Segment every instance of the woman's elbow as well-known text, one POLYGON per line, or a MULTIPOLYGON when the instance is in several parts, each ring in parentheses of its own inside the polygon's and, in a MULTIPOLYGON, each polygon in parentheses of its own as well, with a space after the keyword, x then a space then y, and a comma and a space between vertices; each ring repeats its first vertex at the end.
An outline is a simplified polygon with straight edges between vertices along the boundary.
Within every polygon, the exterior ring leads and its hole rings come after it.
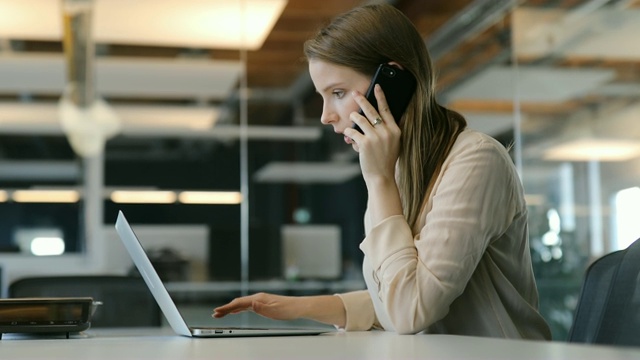
POLYGON ((441 317, 436 317, 438 313, 434 312, 422 312, 418 310, 410 314, 406 312, 398 313, 389 312, 389 319, 392 326, 396 333, 404 335, 415 334, 422 332, 426 330, 441 317))
POLYGON ((422 326, 417 326, 414 324, 399 324, 395 326, 395 330, 398 334, 403 335, 411 335, 416 334, 426 329, 422 326))
POLYGON ((418 317, 406 318, 396 318, 394 319, 392 315, 389 319, 396 333, 403 335, 407 335, 416 334, 423 331, 427 329, 428 323, 418 317))

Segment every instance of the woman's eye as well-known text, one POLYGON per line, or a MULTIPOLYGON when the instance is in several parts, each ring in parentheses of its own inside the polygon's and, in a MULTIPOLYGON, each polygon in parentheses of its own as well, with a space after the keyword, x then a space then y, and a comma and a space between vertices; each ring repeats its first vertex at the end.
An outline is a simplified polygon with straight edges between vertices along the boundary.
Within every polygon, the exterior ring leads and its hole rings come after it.
POLYGON ((340 90, 337 90, 333 91, 334 98, 335 97, 339 99, 343 97, 345 93, 344 91, 340 90))

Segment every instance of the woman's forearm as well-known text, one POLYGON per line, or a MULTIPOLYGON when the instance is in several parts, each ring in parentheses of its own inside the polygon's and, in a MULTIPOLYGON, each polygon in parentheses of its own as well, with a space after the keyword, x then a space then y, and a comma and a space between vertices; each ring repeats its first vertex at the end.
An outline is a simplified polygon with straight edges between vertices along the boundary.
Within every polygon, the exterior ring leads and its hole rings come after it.
POLYGON ((344 328, 346 324, 346 313, 344 305, 342 301, 338 296, 330 295, 321 295, 319 296, 313 296, 299 297, 300 317, 344 328))
POLYGON ((390 216, 398 215, 402 215, 402 206, 396 183, 392 178, 377 178, 374 180, 370 180, 366 182, 369 196, 368 204, 368 208, 371 224, 374 226, 390 216))

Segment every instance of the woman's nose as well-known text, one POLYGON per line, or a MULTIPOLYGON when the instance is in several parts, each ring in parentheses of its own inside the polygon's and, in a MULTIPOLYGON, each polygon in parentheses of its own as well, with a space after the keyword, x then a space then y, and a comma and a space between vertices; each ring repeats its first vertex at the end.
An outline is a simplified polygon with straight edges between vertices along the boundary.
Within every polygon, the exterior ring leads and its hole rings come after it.
POLYGON ((325 105, 323 108, 323 110, 320 119, 321 123, 325 125, 327 125, 335 121, 335 114, 327 109, 325 105))
POLYGON ((323 112, 321 116, 320 120, 323 125, 328 125, 330 122, 331 121, 329 117, 323 112))

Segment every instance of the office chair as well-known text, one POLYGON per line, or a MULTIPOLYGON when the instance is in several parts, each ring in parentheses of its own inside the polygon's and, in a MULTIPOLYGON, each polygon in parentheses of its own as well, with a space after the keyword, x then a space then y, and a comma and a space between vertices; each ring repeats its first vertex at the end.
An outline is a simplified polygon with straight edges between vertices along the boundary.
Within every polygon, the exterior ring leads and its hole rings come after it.
POLYGON ((92 317, 91 322, 91 327, 152 327, 161 325, 161 312, 153 296, 148 289, 142 278, 138 277, 101 275, 87 275, 85 276, 68 276, 32 277, 19 279, 10 284, 8 290, 8 296, 12 298, 23 297, 92 297, 97 301, 102 302, 92 317))
POLYGON ((569 342, 618 345, 640 346, 640 238, 626 249, 617 251, 602 257, 594 262, 587 270, 578 305, 575 312, 574 321, 569 334, 569 342))

